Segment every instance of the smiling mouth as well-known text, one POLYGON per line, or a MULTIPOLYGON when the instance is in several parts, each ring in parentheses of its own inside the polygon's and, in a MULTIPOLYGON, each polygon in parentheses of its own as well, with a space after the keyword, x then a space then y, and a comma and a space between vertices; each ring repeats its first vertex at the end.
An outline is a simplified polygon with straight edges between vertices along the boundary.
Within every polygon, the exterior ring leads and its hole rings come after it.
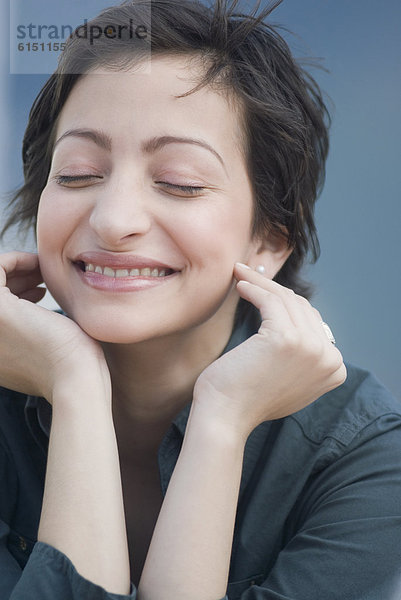
POLYGON ((102 266, 90 263, 86 263, 82 261, 79 261, 75 263, 79 269, 83 272, 93 273, 116 279, 123 278, 134 278, 138 277, 143 278, 145 277, 154 278, 166 277, 177 272, 172 269, 163 267, 156 268, 154 267, 150 267, 126 269, 114 269, 108 266, 102 266))

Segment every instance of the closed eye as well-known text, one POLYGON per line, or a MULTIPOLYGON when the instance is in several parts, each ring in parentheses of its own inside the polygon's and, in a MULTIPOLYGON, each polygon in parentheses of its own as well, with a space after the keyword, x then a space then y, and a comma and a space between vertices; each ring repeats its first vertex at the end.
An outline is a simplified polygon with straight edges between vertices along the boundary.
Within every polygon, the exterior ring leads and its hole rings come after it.
POLYGON ((101 179, 103 177, 89 174, 87 175, 75 175, 71 176, 63 175, 59 175, 55 177, 55 180, 58 185, 61 185, 73 187, 82 187, 74 184, 78 184, 88 182, 94 179, 101 179))
POLYGON ((166 188, 174 193, 173 195, 177 195, 186 196, 184 195, 194 196, 202 192, 205 188, 201 186, 180 185, 162 181, 156 181, 155 183, 160 185, 166 188))

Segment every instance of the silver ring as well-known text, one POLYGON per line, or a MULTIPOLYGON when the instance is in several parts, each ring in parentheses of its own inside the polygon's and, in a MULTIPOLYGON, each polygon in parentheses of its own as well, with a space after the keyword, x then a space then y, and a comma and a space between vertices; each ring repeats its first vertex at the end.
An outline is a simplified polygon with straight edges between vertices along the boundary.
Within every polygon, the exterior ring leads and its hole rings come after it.
POLYGON ((323 321, 321 321, 321 324, 330 342, 334 345, 336 344, 336 342, 333 334, 328 324, 323 321))

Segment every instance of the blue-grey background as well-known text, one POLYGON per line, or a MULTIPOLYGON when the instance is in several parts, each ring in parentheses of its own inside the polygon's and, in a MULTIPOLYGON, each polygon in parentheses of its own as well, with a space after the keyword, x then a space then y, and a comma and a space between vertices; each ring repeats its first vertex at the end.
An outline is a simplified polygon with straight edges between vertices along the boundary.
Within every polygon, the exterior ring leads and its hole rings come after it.
MULTIPOLYGON (((284 0, 283 4, 273 12, 272 21, 282 24, 297 35, 284 34, 298 58, 307 55, 324 58, 322 64, 330 71, 312 70, 313 74, 333 102, 333 123, 325 189, 317 205, 317 221, 322 251, 319 262, 307 271, 317 290, 313 301, 330 324, 346 359, 372 370, 401 399, 401 321, 400 317, 401 273, 400 231, 401 223, 401 118, 401 3, 397 0, 284 0)), ((46 76, 9 75, 9 43, 3 26, 1 45, 1 194, 21 183, 20 146, 29 108, 46 76)), ((71 12, 79 20, 90 16, 113 1, 69 1, 71 12)), ((55 0, 35 0, 36 21, 46 23, 46 13, 55 0)), ((2 24, 9 23, 9 3, 1 0, 2 24)), ((5 243, 6 249, 22 245, 10 236, 5 243)))

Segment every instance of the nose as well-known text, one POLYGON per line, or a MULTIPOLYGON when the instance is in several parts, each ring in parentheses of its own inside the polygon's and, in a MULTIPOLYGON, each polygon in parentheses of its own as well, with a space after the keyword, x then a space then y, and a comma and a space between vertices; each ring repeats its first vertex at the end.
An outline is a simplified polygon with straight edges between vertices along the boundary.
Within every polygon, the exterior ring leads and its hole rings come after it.
POLYGON ((110 184, 104 187, 96 198, 89 219, 90 226, 102 243, 112 247, 121 245, 133 236, 146 234, 150 230, 152 223, 148 200, 145 196, 145 191, 142 185, 136 184, 126 178, 121 177, 115 185, 110 184))

